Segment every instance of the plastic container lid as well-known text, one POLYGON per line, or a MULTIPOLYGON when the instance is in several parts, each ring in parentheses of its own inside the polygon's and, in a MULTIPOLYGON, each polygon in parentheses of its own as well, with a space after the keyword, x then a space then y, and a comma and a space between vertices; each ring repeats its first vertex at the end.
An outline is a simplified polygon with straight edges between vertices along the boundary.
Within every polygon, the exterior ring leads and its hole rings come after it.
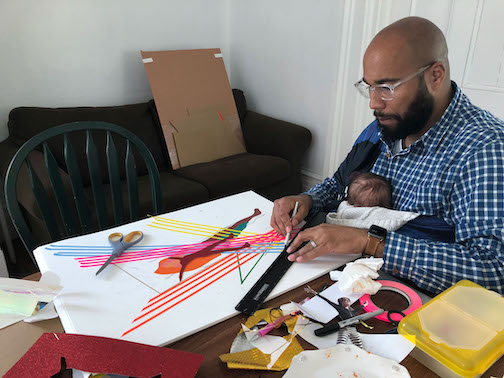
POLYGON ((415 342, 416 346, 443 365, 462 377, 474 377, 484 372, 504 353, 504 298, 497 293, 486 289, 468 280, 462 280, 433 299, 406 317, 399 323, 398 332, 410 340, 415 342))

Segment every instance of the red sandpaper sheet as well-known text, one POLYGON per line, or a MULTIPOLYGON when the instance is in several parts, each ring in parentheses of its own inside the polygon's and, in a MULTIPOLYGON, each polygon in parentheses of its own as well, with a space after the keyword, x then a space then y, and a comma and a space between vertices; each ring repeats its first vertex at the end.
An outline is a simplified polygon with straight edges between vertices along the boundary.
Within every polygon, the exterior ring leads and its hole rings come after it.
POLYGON ((65 359, 67 369, 76 369, 88 372, 108 374, 115 374, 138 377, 153 377, 159 375, 163 377, 194 377, 205 356, 176 350, 114 339, 101 337, 59 333, 44 333, 28 351, 7 373, 4 377, 10 378, 37 377, 49 377, 59 372, 61 368, 61 357, 65 359))

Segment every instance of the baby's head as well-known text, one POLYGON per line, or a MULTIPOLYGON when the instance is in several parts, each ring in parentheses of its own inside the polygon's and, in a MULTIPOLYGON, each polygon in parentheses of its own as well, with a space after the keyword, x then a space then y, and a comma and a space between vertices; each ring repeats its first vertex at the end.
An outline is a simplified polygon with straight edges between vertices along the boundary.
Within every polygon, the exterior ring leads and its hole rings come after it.
POLYGON ((366 207, 379 206, 387 208, 392 208, 392 191, 389 182, 381 176, 369 172, 357 175, 351 182, 348 191, 348 196, 347 200, 350 205, 361 207, 366 207))

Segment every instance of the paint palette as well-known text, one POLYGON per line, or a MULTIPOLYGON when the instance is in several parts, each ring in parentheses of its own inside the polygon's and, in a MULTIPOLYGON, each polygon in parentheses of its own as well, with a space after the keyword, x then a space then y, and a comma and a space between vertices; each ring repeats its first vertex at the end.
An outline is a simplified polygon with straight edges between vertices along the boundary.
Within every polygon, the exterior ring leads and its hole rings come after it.
MULTIPOLYGON (((54 302, 66 332, 115 338, 159 346, 175 341, 238 314, 234 307, 283 250, 283 237, 270 228, 270 220, 273 203, 253 192, 249 191, 192 207, 135 222, 108 230, 72 238, 37 248, 34 253, 42 273, 50 271, 58 276, 63 289, 54 302), (96 277, 95 272, 110 255, 112 250, 107 240, 110 233, 119 232, 125 234, 137 230, 143 231, 144 237, 142 241, 126 251, 96 277)), ((350 261, 355 255, 327 256, 305 264, 294 264, 268 298, 272 298, 322 275, 350 261)))

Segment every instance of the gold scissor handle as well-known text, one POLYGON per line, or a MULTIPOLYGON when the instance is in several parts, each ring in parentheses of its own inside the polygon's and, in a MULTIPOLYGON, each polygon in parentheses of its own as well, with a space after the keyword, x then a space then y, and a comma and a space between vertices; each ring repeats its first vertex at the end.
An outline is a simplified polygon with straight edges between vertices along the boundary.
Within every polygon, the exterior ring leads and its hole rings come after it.
POLYGON ((109 241, 112 242, 118 242, 122 240, 123 236, 123 234, 121 233, 113 233, 109 235, 109 241))
POLYGON ((131 232, 124 237, 123 241, 125 244, 129 244, 134 243, 138 241, 143 238, 143 233, 140 231, 134 231, 132 232, 131 232))

